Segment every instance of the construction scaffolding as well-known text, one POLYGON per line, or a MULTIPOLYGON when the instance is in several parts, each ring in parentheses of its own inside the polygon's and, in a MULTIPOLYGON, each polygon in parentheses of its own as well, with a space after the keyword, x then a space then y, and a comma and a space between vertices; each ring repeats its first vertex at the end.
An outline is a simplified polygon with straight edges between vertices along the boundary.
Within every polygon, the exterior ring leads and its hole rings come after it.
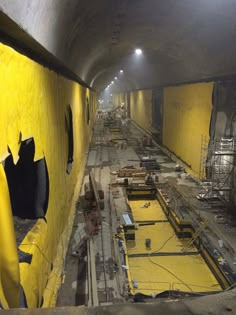
POLYGON ((208 153, 209 137, 205 136, 207 135, 202 135, 201 140, 200 160, 199 175, 199 179, 202 181, 206 180, 206 164, 208 153))
POLYGON ((199 176, 202 182, 202 190, 198 197, 205 200, 219 199, 227 203, 231 203, 233 196, 234 181, 235 161, 236 148, 235 145, 235 139, 231 137, 225 137, 220 139, 216 139, 207 145, 207 143, 205 138, 202 139, 201 157, 200 176, 199 176))

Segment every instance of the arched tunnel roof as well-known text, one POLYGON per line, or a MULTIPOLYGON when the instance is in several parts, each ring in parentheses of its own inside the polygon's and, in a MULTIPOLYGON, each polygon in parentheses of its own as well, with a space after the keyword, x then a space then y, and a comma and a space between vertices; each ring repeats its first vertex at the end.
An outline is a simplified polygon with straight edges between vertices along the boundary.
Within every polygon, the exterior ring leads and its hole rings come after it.
POLYGON ((205 80, 227 76, 233 76, 236 72, 236 43, 235 39, 236 31, 236 0, 230 0, 119 0, 30 0, 0 0, 0 9, 49 52, 69 69, 90 86, 97 90, 103 90, 117 74, 117 88, 121 90, 144 88, 205 80), (136 56, 133 50, 138 47, 143 50, 143 56, 136 56), (120 69, 125 70, 121 79, 118 74, 120 69))

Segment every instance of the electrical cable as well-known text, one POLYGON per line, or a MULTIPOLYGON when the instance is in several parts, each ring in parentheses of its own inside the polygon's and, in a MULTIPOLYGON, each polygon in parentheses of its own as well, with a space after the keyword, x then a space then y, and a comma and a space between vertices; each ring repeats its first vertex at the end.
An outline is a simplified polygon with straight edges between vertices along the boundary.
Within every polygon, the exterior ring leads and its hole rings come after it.
POLYGON ((155 253, 159 252, 175 235, 175 233, 173 233, 162 245, 159 249, 156 250, 151 252, 152 253, 149 253, 148 257, 149 261, 155 265, 156 265, 160 268, 161 268, 169 273, 184 285, 192 292, 193 292, 192 288, 177 276, 175 274, 165 267, 153 261, 150 256, 155 253))
POLYGON ((48 263, 49 264, 54 267, 60 267, 64 266, 64 263, 60 265, 53 265, 53 264, 45 255, 41 249, 37 244, 33 243, 29 244, 25 243, 21 243, 23 244, 20 244, 20 246, 32 246, 32 245, 34 246, 38 249, 40 253, 48 263))
POLYGON ((169 237, 162 245, 159 249, 150 253, 149 253, 148 257, 149 261, 155 265, 156 265, 160 268, 161 268, 169 273, 173 276, 179 281, 183 284, 192 292, 192 290, 190 286, 189 286, 182 280, 172 272, 168 269, 160 264, 157 263, 152 260, 150 256, 154 253, 156 253, 160 251, 170 240, 172 238, 175 236, 175 233, 169 237))
POLYGON ((174 233, 165 241, 164 242, 160 248, 156 250, 151 252, 150 254, 149 252, 148 258, 150 262, 156 265, 160 268, 161 268, 169 273, 184 285, 192 292, 193 291, 191 287, 189 286, 182 280, 172 272, 170 270, 163 266, 153 261, 150 256, 155 253, 159 252, 175 235, 175 233, 174 233))
POLYGON ((150 253, 149 253, 148 257, 149 256, 160 251, 175 235, 175 233, 173 233, 162 245, 160 248, 154 251, 153 251, 150 253))
POLYGON ((193 292, 192 288, 182 280, 176 275, 168 269, 162 265, 157 263, 152 260, 150 256, 148 256, 149 261, 160 268, 168 272, 169 273, 184 285, 192 292, 193 292))

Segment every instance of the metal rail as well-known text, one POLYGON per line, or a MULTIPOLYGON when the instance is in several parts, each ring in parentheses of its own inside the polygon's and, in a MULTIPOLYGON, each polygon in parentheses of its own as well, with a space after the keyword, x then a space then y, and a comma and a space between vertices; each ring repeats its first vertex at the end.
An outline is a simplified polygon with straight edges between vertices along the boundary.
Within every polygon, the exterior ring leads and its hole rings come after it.
POLYGON ((95 260, 94 249, 94 243, 93 238, 92 238, 87 241, 88 259, 88 290, 89 296, 88 305, 89 307, 94 306, 94 307, 99 305, 98 294, 97 289, 96 270, 95 260))

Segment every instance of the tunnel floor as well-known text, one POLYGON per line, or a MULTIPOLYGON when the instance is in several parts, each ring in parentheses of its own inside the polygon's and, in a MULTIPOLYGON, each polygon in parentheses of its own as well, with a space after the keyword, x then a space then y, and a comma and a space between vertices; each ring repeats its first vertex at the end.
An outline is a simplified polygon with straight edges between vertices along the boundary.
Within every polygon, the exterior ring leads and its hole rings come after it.
MULTIPOLYGON (((177 212, 181 215, 186 215, 183 210, 186 205, 192 209, 190 220, 200 218, 207 221, 205 232, 214 245, 214 249, 221 252, 234 272, 236 273, 235 263, 236 239, 236 228, 228 224, 217 224, 214 219, 215 215, 223 212, 219 207, 197 200, 196 196, 199 192, 199 184, 192 177, 182 173, 175 172, 176 162, 172 156, 155 144, 151 147, 144 147, 141 140, 145 132, 132 123, 122 126, 120 133, 115 130, 104 125, 104 120, 97 118, 88 156, 84 179, 84 183, 88 183, 88 172, 93 170, 96 181, 100 183, 104 193, 104 208, 101 212, 102 218, 101 226, 98 234, 94 236, 94 252, 96 264, 96 283, 99 305, 123 303, 129 298, 128 291, 129 285, 126 274, 122 267, 123 262, 113 237, 117 232, 117 227, 123 223, 122 216, 127 210, 127 200, 124 187, 117 184, 115 172, 127 166, 140 167, 140 157, 150 155, 157 160, 162 168, 158 171, 159 185, 163 184, 166 190, 170 191, 178 200, 177 212), (224 246, 220 247, 219 240, 223 240, 224 246)), ((57 306, 87 305, 89 300, 87 257, 86 252, 81 259, 76 251, 83 241, 83 231, 85 224, 83 213, 83 207, 84 185, 83 185, 80 198, 78 198, 75 221, 66 259, 65 265, 64 280, 58 295, 57 306)), ((156 218, 156 213, 152 212, 148 220, 156 218)), ((216 281, 212 278, 217 290, 220 289, 216 281)), ((136 218, 142 220, 142 215, 140 211, 136 218)), ((132 204, 133 212, 137 211, 136 207, 132 204)), ((158 215, 165 218, 160 210, 158 215)))

